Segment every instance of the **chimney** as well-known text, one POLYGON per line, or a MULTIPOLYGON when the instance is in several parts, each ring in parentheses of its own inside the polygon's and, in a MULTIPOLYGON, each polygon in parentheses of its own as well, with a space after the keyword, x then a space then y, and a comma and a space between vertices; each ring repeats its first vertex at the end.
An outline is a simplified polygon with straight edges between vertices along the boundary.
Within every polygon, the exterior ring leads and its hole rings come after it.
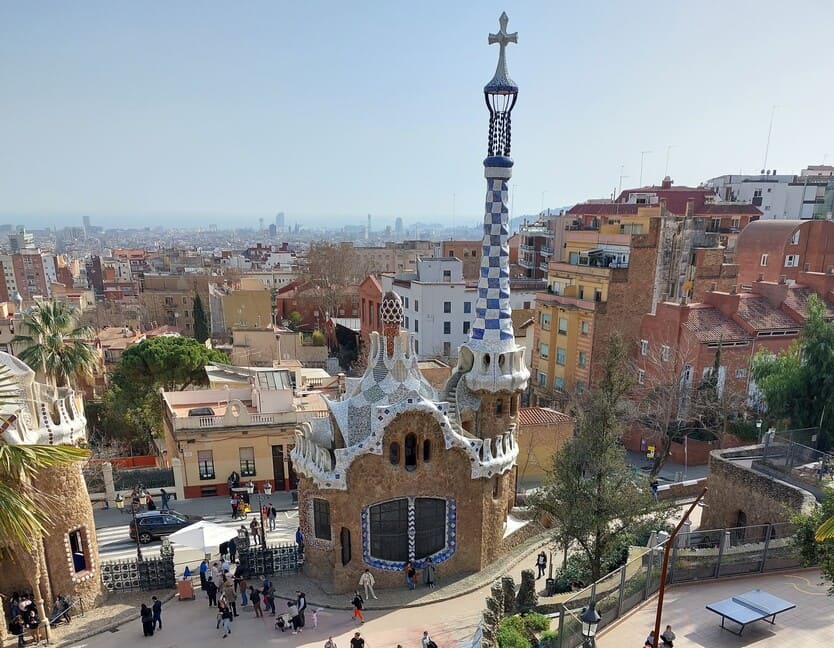
POLYGON ((671 176, 665 176, 662 182, 661 187, 663 189, 670 189, 672 186, 673 182, 670 177, 671 176))

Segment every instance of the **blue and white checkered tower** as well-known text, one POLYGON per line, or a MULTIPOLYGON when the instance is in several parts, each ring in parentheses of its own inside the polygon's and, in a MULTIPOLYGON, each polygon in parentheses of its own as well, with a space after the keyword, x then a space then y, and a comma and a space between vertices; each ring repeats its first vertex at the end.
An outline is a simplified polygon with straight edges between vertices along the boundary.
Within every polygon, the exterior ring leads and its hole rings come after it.
POLYGON ((484 97, 490 113, 488 155, 484 162, 487 185, 481 263, 475 318, 469 341, 461 348, 459 371, 466 372, 465 381, 471 390, 512 391, 524 388, 529 377, 524 361, 524 349, 516 344, 512 325, 510 300, 508 191, 507 186, 512 174, 513 161, 510 156, 511 140, 511 113, 517 99, 518 87, 509 75, 506 62, 506 45, 517 42, 517 33, 507 33, 508 16, 503 12, 499 19, 500 28, 497 34, 490 34, 488 42, 500 46, 498 65, 493 78, 484 88, 484 97))

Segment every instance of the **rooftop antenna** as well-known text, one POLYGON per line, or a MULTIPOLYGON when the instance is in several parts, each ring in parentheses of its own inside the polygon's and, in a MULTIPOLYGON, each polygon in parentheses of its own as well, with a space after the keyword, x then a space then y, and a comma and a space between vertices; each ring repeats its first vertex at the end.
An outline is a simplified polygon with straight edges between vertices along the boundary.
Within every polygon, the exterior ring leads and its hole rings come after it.
POLYGON ((669 168, 670 154, 671 150, 678 145, 668 145, 666 152, 666 158, 664 174, 664 178, 669 176, 669 168))
POLYGON ((767 163, 771 138, 773 122, 776 109, 778 105, 773 105, 772 107, 769 125, 763 164, 762 165, 762 169, 765 170, 767 169, 767 163))
POLYGON ((644 162, 644 158, 646 154, 650 154, 653 152, 650 150, 641 151, 641 159, 640 172, 639 187, 643 188, 643 174, 644 162))
POLYGON ((621 165, 621 166, 619 178, 619 182, 617 195, 619 196, 621 194, 622 190, 622 183, 623 179, 631 177, 623 173, 624 169, 624 164, 621 165))

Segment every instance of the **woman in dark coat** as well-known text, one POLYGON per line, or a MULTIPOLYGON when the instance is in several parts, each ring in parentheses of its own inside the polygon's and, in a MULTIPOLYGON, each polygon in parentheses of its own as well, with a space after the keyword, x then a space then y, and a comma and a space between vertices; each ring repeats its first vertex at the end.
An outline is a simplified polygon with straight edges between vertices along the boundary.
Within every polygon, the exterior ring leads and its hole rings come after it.
POLYGON ((153 636, 154 632, 154 624, 152 610, 147 605, 143 603, 140 609, 140 619, 142 624, 144 637, 153 636))

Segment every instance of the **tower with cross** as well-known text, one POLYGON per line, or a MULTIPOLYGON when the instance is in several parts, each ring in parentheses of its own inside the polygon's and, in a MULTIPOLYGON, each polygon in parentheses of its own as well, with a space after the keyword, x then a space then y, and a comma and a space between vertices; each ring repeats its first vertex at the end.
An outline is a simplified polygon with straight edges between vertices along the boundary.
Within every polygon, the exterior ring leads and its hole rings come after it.
POLYGON ((518 87, 509 75, 506 57, 507 44, 517 43, 517 33, 507 33, 508 17, 503 12, 499 21, 499 32, 489 35, 488 43, 499 45, 499 57, 494 77, 484 86, 484 98, 490 114, 487 156, 484 163, 487 186, 483 227, 482 256, 474 321, 469 340, 461 348, 457 370, 470 390, 478 392, 504 393, 512 400, 517 400, 518 393, 525 388, 529 375, 524 362, 524 349, 516 344, 512 324, 510 298, 508 182, 512 174, 513 161, 510 156, 511 144, 511 114, 517 99, 518 87))

